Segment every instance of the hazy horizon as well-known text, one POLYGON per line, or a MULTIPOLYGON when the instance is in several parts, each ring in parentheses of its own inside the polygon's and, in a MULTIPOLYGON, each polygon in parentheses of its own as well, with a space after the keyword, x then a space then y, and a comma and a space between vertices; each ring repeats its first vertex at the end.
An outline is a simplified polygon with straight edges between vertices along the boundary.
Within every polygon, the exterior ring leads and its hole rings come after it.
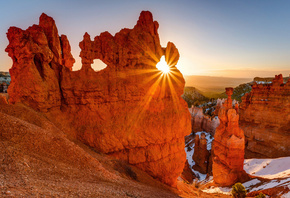
POLYGON ((92 39, 101 33, 107 31, 114 35, 123 28, 133 28, 142 10, 148 10, 152 12, 154 20, 158 21, 161 45, 165 47, 168 41, 174 42, 180 53, 180 59, 177 66, 184 75, 214 76, 252 78, 257 76, 262 77, 270 77, 281 73, 285 76, 289 76, 290 70, 290 14, 289 10, 290 2, 284 1, 275 2, 266 0, 262 2, 248 0, 235 2, 223 0, 218 2, 210 1, 166 1, 154 0, 143 1, 139 0, 133 1, 128 0, 122 1, 94 1, 90 0, 84 1, 59 1, 53 0, 48 2, 33 0, 27 2, 16 0, 2 3, 0 9, 0 71, 7 71, 12 65, 12 60, 4 50, 8 44, 6 33, 10 26, 15 26, 25 30, 33 24, 38 24, 39 15, 43 12, 54 18, 60 34, 66 34, 72 47, 72 53, 76 61, 72 70, 77 70, 81 68, 80 52, 79 43, 83 38, 84 33, 88 32, 92 39))
POLYGON ((226 78, 245 79, 252 79, 256 77, 267 78, 272 78, 276 75, 282 74, 283 77, 289 77, 290 75, 290 70, 278 71, 272 71, 254 70, 251 71, 247 70, 220 70, 222 71, 217 71, 215 74, 211 75, 200 75, 196 74, 192 75, 182 74, 185 76, 195 76, 214 77, 226 78), (229 73, 233 74, 231 76, 223 75, 221 74, 229 73))

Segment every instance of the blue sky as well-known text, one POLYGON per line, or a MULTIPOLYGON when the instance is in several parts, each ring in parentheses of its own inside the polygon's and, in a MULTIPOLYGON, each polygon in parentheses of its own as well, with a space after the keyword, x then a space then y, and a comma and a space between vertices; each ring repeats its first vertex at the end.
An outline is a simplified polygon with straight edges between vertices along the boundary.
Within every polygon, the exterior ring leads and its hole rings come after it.
POLYGON ((84 33, 88 32, 92 38, 105 31, 109 31, 113 35, 123 28, 133 28, 142 10, 152 11, 154 19, 159 22, 159 33, 162 45, 166 46, 167 41, 172 41, 178 47, 181 57, 177 67, 186 75, 203 75, 237 77, 271 76, 278 73, 289 76, 290 70, 290 1, 282 0, 277 1, 261 0, 174 0, 161 1, 157 0, 149 0, 145 1, 135 0, 108 0, 104 1, 92 0, 19 0, 1 1, 0 12, 0 70, 8 71, 12 64, 12 62, 5 51, 8 42, 5 34, 10 26, 15 26, 25 29, 34 24, 38 24, 38 19, 43 11, 55 19, 60 34, 67 35, 72 47, 72 52, 76 60, 74 69, 80 69, 79 49, 78 44, 82 39, 84 33))

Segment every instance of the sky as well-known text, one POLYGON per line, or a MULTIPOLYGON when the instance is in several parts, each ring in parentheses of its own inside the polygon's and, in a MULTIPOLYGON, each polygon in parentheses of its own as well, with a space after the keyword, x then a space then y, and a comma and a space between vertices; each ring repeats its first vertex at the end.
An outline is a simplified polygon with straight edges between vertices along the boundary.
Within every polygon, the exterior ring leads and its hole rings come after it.
POLYGON ((184 75, 200 75, 247 78, 272 76, 281 73, 285 76, 289 76, 290 70, 290 1, 286 0, 209 0, 107 0, 95 0, 0 0, 0 71, 8 71, 12 64, 11 59, 5 51, 8 41, 6 37, 6 32, 10 26, 16 26, 25 29, 34 24, 38 24, 39 17, 43 12, 55 19, 59 34, 67 35, 72 48, 72 53, 76 61, 73 69, 78 70, 81 66, 79 55, 80 51, 78 44, 83 38, 84 33, 88 32, 92 38, 107 30, 113 35, 123 28, 133 28, 142 10, 148 10, 152 12, 154 20, 158 21, 161 45, 165 48, 168 41, 174 42, 180 53, 180 59, 177 66, 184 75))

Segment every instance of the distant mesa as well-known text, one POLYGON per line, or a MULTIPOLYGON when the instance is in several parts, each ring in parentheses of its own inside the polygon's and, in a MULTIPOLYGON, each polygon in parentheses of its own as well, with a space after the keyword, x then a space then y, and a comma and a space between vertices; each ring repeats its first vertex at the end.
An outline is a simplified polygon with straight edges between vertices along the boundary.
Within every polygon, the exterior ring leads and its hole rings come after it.
POLYGON ((76 138, 99 151, 128 162, 147 172, 152 176, 169 185, 175 186, 177 178, 182 171, 186 160, 184 149, 184 136, 190 134, 190 115, 188 111, 186 102, 180 97, 183 93, 185 82, 182 75, 175 66, 179 58, 179 53, 174 44, 169 42, 165 48, 161 47, 158 32, 159 25, 149 11, 142 11, 138 21, 133 29, 123 29, 114 36, 105 31, 91 40, 90 34, 86 33, 79 45, 81 49, 82 68, 78 71, 72 71, 72 67, 75 61, 70 51, 70 43, 65 35, 59 36, 55 21, 44 13, 40 16, 39 25, 34 25, 25 30, 15 27, 10 27, 7 34, 9 42, 6 51, 13 61, 13 65, 10 70, 11 78, 11 84, 8 90, 10 104, 21 103, 45 114, 56 125, 72 137, 76 138), (170 73, 165 76, 155 67, 163 54, 170 67, 170 73), (93 70, 91 65, 97 58, 107 65, 103 70, 97 72, 93 70))

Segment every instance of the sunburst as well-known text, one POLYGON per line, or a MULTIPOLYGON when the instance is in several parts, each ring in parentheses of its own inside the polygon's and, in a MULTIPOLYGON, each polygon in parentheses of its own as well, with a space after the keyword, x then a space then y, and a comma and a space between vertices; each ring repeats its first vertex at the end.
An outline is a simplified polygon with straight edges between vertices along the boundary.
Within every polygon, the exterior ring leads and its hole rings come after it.
POLYGON ((163 55, 160 60, 161 61, 157 63, 156 68, 165 74, 169 73, 170 72, 170 68, 166 62, 165 60, 165 56, 163 55))

